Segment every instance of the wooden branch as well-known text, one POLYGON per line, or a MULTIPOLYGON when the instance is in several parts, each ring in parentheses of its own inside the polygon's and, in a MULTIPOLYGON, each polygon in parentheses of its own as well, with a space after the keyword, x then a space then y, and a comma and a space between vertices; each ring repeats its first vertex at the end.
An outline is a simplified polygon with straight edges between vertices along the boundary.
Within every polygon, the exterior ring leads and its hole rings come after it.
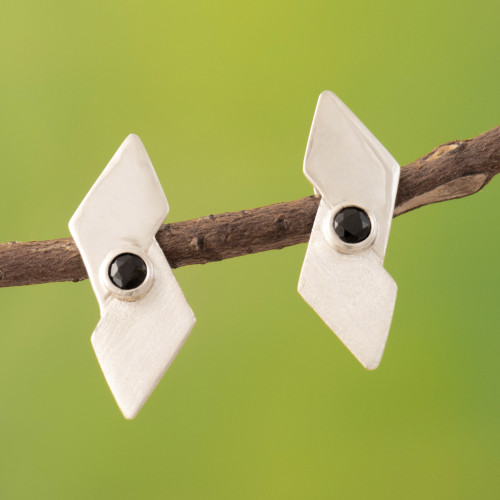
MULTIPOLYGON (((238 212, 213 215, 197 219, 163 225, 157 234, 157 238, 171 266, 176 267, 206 263, 289 246, 308 241, 318 204, 319 198, 312 196, 301 199, 238 212)), ((500 169, 500 126, 472 139, 460 141, 453 141, 438 147, 425 156, 402 168, 394 215, 397 216, 424 205, 471 195, 485 186, 500 169)), ((0 245, 0 287, 4 287, 65 281, 79 281, 87 278, 86 271, 75 244, 70 237, 56 240, 25 242, 8 242, 0 245)))

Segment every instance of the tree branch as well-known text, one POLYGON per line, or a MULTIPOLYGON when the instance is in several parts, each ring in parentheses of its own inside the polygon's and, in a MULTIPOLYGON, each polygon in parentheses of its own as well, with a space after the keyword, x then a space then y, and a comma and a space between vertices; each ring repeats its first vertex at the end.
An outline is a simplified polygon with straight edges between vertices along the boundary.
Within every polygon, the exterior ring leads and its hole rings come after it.
MULTIPOLYGON (((319 198, 311 196, 301 199, 238 212, 218 214, 192 220, 163 225, 156 236, 171 266, 175 267, 219 261, 225 259, 289 246, 308 241, 309 236, 319 202, 319 198)), ((425 156, 407 165, 402 168, 394 216, 400 215, 421 206, 470 195, 484 187, 500 169, 500 126, 469 140, 455 141, 439 146, 425 156)), ((4 287, 65 281, 78 281, 88 278, 77 248, 71 238, 55 240, 5 243, 0 245, 0 287, 4 287)))

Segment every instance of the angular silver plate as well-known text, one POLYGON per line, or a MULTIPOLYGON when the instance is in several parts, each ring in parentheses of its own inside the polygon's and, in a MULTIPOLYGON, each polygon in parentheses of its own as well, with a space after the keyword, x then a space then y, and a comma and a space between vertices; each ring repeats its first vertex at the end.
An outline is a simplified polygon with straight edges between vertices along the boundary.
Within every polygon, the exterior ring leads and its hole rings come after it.
POLYGON ((379 142, 334 93, 325 92, 320 95, 312 125, 304 162, 304 173, 322 196, 299 280, 298 291, 323 320, 337 335, 366 368, 373 369, 379 365, 384 349, 392 318, 397 291, 397 286, 383 266, 399 179, 399 165, 379 142), (331 229, 332 217, 338 208, 343 206, 358 206, 370 213, 375 224, 375 235, 371 246, 358 251, 345 251, 332 243, 331 229))
POLYGON ((92 336, 92 344, 106 379, 121 410, 126 418, 134 418, 153 390, 185 341, 196 321, 190 308, 155 237, 156 233, 168 214, 168 203, 144 146, 137 136, 131 134, 122 144, 77 210, 69 223, 70 231, 80 251, 101 310, 101 318, 92 336), (119 297, 106 282, 109 256, 129 251, 139 251, 148 262, 148 274, 151 278, 148 290, 140 297, 119 297))

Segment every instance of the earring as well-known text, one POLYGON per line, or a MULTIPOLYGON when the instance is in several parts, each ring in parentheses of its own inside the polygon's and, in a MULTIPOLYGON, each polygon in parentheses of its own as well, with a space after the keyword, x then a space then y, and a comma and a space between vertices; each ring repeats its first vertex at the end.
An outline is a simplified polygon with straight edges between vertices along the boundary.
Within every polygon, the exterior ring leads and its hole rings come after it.
POLYGON ((381 144, 335 94, 327 91, 320 95, 313 120, 304 161, 304 173, 321 198, 300 276, 298 287, 299 293, 367 369, 374 369, 379 365, 385 346, 393 314, 397 291, 396 284, 384 268, 383 264, 393 213, 399 178, 399 165, 381 144))
POLYGON ((168 203, 152 164, 140 139, 134 135, 129 135, 114 155, 69 222, 69 229, 80 252, 100 308, 101 318, 91 337, 92 344, 105 377, 123 415, 129 419, 134 418, 156 386, 189 334, 196 320, 155 237, 169 210, 168 203))

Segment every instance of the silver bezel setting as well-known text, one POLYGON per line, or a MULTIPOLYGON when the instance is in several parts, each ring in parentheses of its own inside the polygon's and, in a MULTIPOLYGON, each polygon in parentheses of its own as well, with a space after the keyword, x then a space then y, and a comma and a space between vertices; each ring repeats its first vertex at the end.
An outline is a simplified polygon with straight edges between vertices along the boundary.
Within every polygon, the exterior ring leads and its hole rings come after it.
POLYGON ((100 272, 101 281, 109 292, 118 299, 126 301, 134 301, 143 297, 150 289, 154 280, 154 268, 151 260, 147 254, 140 248, 135 246, 124 246, 110 252, 103 261, 100 272), (113 260, 118 256, 126 253, 135 254, 145 262, 147 269, 146 277, 143 283, 136 288, 129 290, 124 290, 118 287, 114 284, 109 276, 109 268, 113 260))
POLYGON ((345 202, 332 207, 332 208, 329 214, 324 220, 323 233, 326 239, 331 246, 342 253, 351 254, 363 251, 372 246, 376 239, 378 230, 377 229, 376 218, 372 212, 354 203, 345 202), (341 210, 349 207, 355 207, 363 211, 368 215, 371 225, 371 230, 369 236, 364 240, 358 243, 347 243, 341 240, 334 229, 334 218, 341 210))

